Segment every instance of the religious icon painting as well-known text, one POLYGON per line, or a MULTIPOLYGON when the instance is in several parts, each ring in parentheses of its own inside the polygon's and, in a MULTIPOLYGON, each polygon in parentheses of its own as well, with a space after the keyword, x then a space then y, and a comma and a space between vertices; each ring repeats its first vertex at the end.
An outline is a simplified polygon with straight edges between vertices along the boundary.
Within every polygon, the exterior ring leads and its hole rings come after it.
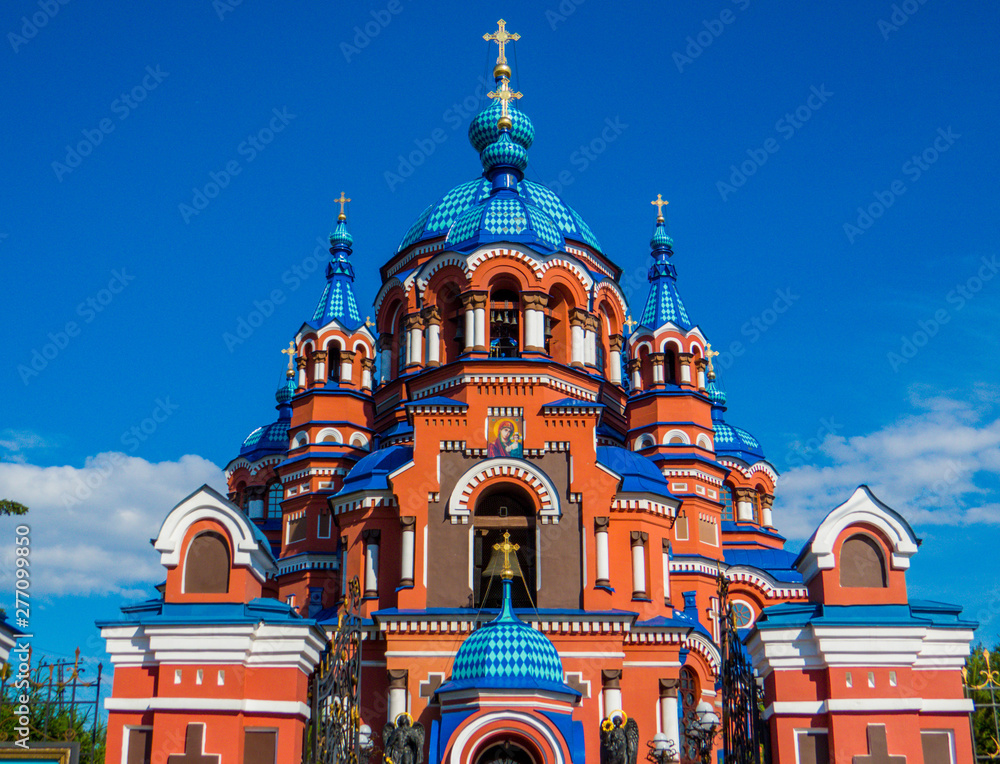
POLYGON ((523 417, 488 417, 487 424, 488 458, 507 457, 521 458, 523 454, 523 417))

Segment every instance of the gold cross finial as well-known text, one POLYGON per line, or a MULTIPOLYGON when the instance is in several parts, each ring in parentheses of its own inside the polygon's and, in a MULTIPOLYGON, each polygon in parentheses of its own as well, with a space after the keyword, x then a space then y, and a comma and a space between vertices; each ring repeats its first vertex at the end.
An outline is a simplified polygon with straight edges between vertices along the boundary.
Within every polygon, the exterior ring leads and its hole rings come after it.
POLYGON ((657 194, 657 199, 651 202, 652 205, 657 206, 658 210, 657 223, 664 222, 665 218, 664 219, 662 208, 670 203, 662 199, 661 194, 657 194))
POLYGON ((346 220, 346 216, 344 210, 344 204, 353 200, 346 197, 343 191, 342 191, 339 198, 334 200, 335 203, 339 203, 340 207, 340 212, 338 216, 338 220, 346 220))
POLYGON ((288 356, 288 367, 287 372, 290 376, 294 374, 293 365, 293 357, 295 354, 295 342, 290 340, 288 348, 282 349, 280 352, 288 356))
POLYGON ((633 327, 639 323, 634 320, 630 313, 624 322, 623 322, 625 326, 627 326, 630 333, 631 333, 633 327))
POLYGON ((489 34, 484 34, 483 39, 487 41, 493 41, 497 43, 499 47, 499 54, 497 62, 498 65, 506 65, 505 50, 505 45, 509 42, 520 40, 520 35, 516 33, 508 33, 505 28, 505 21, 501 18, 498 22, 498 28, 496 32, 489 34))
POLYGON ((493 545, 494 550, 502 551, 504 555, 504 566, 501 575, 503 579, 508 580, 513 579, 513 571, 510 566, 510 561, 509 556, 512 551, 516 551, 520 548, 518 544, 513 544, 509 543, 510 535, 508 531, 503 534, 504 541, 493 545))
POLYGON ((375 323, 371 321, 370 316, 366 316, 365 322, 365 326, 368 328, 372 328, 376 325, 375 323))
POLYGON ((710 343, 706 343, 706 350, 705 354, 707 361, 707 371, 710 379, 714 379, 715 374, 714 373, 713 358, 719 356, 721 352, 712 350, 712 347, 710 343))
POLYGON ((505 76, 501 80, 501 85, 499 89, 488 93, 488 97, 492 99, 499 99, 501 103, 501 117, 497 124, 506 122, 506 126, 510 128, 510 120, 508 114, 508 102, 514 99, 520 99, 523 94, 519 92, 512 91, 509 87, 509 81, 505 76))

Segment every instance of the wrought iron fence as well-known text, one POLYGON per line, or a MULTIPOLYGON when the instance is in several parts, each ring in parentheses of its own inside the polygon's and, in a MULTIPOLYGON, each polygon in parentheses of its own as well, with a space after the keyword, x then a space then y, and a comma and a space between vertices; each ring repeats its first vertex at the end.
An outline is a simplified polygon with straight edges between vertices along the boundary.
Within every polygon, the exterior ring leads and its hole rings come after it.
POLYGON ((974 710, 970 718, 971 729, 976 762, 992 762, 1000 760, 1000 717, 998 699, 1000 692, 1000 671, 992 665, 1000 662, 1000 650, 996 650, 992 653, 987 649, 983 648, 974 650, 962 671, 963 681, 966 697, 973 700, 974 710))
POLYGON ((82 664, 78 648, 73 660, 46 661, 42 659, 32 667, 31 656, 22 664, 6 664, 0 667, 0 739, 11 742, 24 736, 19 730, 26 718, 29 741, 74 741, 80 743, 80 764, 103 764, 106 730, 100 716, 102 663, 93 670, 82 664), (20 665, 26 665, 26 670, 21 670, 20 665))

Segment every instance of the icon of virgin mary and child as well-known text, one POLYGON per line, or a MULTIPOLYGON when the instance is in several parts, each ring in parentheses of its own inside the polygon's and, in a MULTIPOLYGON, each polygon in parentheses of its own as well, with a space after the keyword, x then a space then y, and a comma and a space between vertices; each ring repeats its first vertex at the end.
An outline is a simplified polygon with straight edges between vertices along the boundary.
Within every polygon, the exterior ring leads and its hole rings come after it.
POLYGON ((491 419, 489 428, 491 439, 488 446, 488 458, 503 457, 512 457, 521 458, 523 453, 521 427, 518 422, 507 418, 491 419))

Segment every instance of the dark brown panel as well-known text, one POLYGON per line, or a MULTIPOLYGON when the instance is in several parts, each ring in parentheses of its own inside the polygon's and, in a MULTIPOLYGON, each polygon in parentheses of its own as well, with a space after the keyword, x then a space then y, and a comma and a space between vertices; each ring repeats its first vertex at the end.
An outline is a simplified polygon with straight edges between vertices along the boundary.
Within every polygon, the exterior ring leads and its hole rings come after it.
POLYGON ((152 730, 148 729, 130 729, 128 735, 126 764, 150 764, 151 756, 152 730))
POLYGON ((951 737, 949 733, 945 732, 927 732, 925 731, 921 733, 921 738, 924 764, 953 764, 951 749, 951 737))
POLYGON ((276 756, 277 731, 246 729, 244 736, 244 764, 275 764, 276 756))
POLYGON ((846 539, 841 548, 840 559, 840 582, 842 587, 859 588, 883 588, 887 586, 884 561, 880 547, 873 539, 863 535, 857 535, 846 539))
POLYGON ((829 764, 828 737, 826 733, 812 733, 798 732, 798 749, 799 753, 798 764, 829 764))
POLYGON ((227 593, 229 586, 230 560, 228 546, 219 534, 210 532, 197 536, 190 544, 185 565, 185 593, 227 593))

